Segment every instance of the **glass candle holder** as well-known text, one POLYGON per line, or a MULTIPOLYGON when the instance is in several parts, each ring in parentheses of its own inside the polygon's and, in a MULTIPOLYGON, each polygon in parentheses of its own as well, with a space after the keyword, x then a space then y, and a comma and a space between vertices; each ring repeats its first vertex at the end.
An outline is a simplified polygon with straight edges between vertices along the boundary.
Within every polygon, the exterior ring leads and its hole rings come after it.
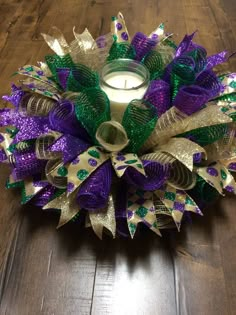
POLYGON ((111 119, 117 121, 121 123, 125 111, 129 103, 134 99, 142 99, 148 87, 150 75, 148 69, 142 64, 136 61, 129 59, 117 59, 106 64, 102 69, 100 76, 100 86, 102 90, 106 93, 110 101, 111 119))

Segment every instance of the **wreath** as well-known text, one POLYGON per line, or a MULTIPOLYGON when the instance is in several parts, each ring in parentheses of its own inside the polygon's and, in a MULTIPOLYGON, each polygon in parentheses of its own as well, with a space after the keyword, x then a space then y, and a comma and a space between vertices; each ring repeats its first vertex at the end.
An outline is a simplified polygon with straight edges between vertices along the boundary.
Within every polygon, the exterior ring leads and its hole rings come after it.
POLYGON ((131 40, 123 17, 120 12, 111 22, 111 32, 95 40, 87 29, 80 35, 73 29, 75 39, 69 45, 61 31, 54 27, 49 34, 41 34, 55 54, 45 56, 45 62, 40 62, 38 66, 24 65, 15 74, 24 76, 17 87, 13 83, 11 94, 2 97, 14 106, 0 110, 0 125, 3 131, 0 135, 0 162, 9 164, 11 172, 6 184, 7 188, 20 187, 22 192, 22 205, 29 202, 44 209, 58 209, 60 213, 59 227, 72 220, 81 220, 101 238, 104 229, 114 237, 125 236, 134 237, 138 224, 142 223, 158 235, 162 229, 180 228, 182 222, 188 222, 191 213, 202 215, 201 209, 226 191, 236 193, 236 184, 232 175, 236 168, 236 143, 235 139, 236 103, 236 73, 216 74, 212 69, 229 58, 226 51, 208 57, 205 48, 193 42, 195 33, 185 36, 178 46, 173 42, 172 35, 165 32, 163 23, 148 36, 138 31, 131 40))

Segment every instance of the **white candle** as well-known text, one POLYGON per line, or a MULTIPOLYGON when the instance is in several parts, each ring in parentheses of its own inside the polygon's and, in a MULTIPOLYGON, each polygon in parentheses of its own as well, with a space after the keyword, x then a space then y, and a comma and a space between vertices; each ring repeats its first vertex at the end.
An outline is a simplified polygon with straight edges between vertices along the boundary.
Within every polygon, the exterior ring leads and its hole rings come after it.
POLYGON ((103 69, 101 81, 101 86, 102 90, 106 93, 110 101, 111 119, 116 121, 121 122, 125 111, 128 105, 132 100, 137 99, 142 99, 146 91, 148 86, 149 76, 148 70, 141 64, 135 61, 126 59, 119 59, 105 65, 103 69))

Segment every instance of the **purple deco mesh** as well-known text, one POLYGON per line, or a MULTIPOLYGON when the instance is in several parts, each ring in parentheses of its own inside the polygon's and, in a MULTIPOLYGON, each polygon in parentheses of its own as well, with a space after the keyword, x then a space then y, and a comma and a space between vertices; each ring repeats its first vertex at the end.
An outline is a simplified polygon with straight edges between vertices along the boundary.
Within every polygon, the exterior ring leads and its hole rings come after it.
POLYGON ((112 168, 110 160, 109 160, 103 164, 89 176, 89 177, 81 186, 78 192, 77 197, 77 201, 81 208, 84 208, 91 211, 100 209, 104 208, 107 204, 111 186, 112 176, 112 168))
POLYGON ((58 68, 56 69, 57 75, 57 77, 60 84, 63 89, 66 90, 67 85, 67 81, 70 74, 70 69, 68 68, 58 68))
POLYGON ((209 97, 208 91, 198 86, 194 85, 190 86, 185 86, 181 88, 175 98, 173 105, 181 111, 187 115, 190 115, 197 111, 201 109, 204 104, 208 101, 209 97))
POLYGON ((223 87, 220 81, 214 72, 210 70, 207 70, 202 72, 197 76, 195 84, 205 89, 209 94, 209 99, 216 97, 221 91, 223 87))
POLYGON ((141 61, 144 56, 152 49, 156 46, 157 42, 157 41, 151 39, 147 37, 147 36, 140 32, 137 32, 134 36, 132 40, 131 44, 134 48, 136 53, 135 60, 140 61, 141 61))
POLYGON ((170 86, 165 81, 161 80, 155 80, 151 81, 148 89, 144 97, 145 100, 149 102, 154 106, 156 107, 158 116, 160 119, 160 116, 168 110, 170 106, 170 86))
POLYGON ((169 171, 170 169, 168 164, 164 165, 160 163, 152 161, 144 160, 143 163, 144 168, 147 176, 146 177, 140 173, 135 169, 131 167, 127 168, 125 172, 124 177, 128 183, 134 186, 144 190, 150 191, 155 190, 161 187, 165 182, 169 175, 169 171))
POLYGON ((49 120, 51 125, 53 129, 59 131, 63 133, 81 137, 82 139, 86 139, 89 140, 89 137, 87 132, 82 126, 76 117, 74 108, 74 104, 68 101, 64 100, 54 109, 50 112, 49 116, 49 120))

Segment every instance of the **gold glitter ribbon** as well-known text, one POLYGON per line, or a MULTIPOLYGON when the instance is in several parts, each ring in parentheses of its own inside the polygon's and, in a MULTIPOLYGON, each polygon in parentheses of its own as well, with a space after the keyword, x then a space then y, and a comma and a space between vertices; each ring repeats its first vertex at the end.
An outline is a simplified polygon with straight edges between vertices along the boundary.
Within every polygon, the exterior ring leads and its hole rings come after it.
POLYGON ((225 189, 231 192, 236 193, 236 183, 233 177, 226 167, 219 162, 215 164, 205 167, 200 167, 196 168, 196 170, 197 174, 203 178, 206 182, 217 190, 220 194, 224 195, 223 193, 223 189, 225 189))
POLYGON ((108 206, 104 209, 100 209, 97 211, 92 211, 88 212, 89 219, 92 227, 97 236, 101 239, 102 239, 103 229, 105 228, 110 231, 114 239, 115 237, 116 231, 116 227, 115 212, 113 195, 111 194, 110 194, 108 202, 108 206))
POLYGON ((202 214, 199 208, 192 198, 188 195, 185 191, 176 189, 170 185, 166 185, 162 190, 158 190, 154 191, 154 195, 156 195, 167 209, 168 209, 176 225, 178 230, 180 230, 181 222, 185 211, 189 211, 198 214, 202 215, 202 214))
POLYGON ((57 228, 58 228, 69 222, 73 217, 79 213, 80 209, 80 208, 76 201, 76 195, 75 193, 71 195, 68 197, 66 193, 63 193, 63 194, 49 202, 48 204, 43 207, 43 210, 48 209, 59 209, 61 210, 60 219, 57 228))

